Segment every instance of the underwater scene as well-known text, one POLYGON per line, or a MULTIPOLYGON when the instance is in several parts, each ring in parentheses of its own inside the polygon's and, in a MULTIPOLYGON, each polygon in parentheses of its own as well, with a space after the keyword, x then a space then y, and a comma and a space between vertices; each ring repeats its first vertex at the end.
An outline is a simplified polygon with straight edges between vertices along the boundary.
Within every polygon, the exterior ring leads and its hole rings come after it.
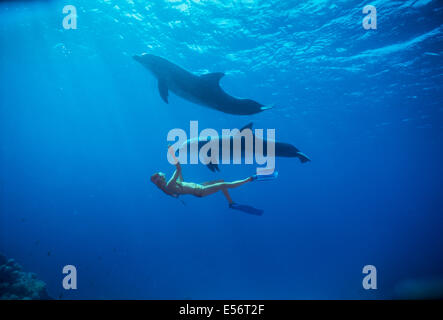
POLYGON ((406 299, 443 298, 443 2, 438 0, 368 1, 336 0, 96 0, 0 1, 0 299, 184 299, 406 299))

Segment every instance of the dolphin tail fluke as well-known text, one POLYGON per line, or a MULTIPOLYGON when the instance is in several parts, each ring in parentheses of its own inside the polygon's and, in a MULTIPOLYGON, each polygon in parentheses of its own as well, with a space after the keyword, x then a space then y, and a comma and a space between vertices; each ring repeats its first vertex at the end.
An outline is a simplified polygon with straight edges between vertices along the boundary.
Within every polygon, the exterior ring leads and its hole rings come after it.
POLYGON ((211 163, 207 164, 208 169, 212 171, 213 172, 217 172, 215 171, 219 172, 220 170, 217 164, 216 164, 211 163))
POLYGON ((303 163, 310 162, 311 160, 308 156, 301 152, 297 152, 297 158, 299 158, 301 163, 303 163))
POLYGON ((249 123, 243 127, 238 131, 242 132, 244 129, 248 129, 252 130, 253 124, 253 122, 251 122, 249 123))

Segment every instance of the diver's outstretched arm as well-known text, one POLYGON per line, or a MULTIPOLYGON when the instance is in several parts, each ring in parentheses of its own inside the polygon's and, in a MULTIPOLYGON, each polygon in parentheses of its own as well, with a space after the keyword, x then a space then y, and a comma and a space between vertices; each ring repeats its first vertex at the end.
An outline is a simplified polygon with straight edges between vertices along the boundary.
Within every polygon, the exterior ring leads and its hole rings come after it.
POLYGON ((174 153, 172 146, 168 148, 168 150, 175 163, 176 169, 172 177, 171 178, 168 182, 168 184, 172 182, 174 182, 178 179, 181 181, 183 181, 181 165, 180 164, 174 153))

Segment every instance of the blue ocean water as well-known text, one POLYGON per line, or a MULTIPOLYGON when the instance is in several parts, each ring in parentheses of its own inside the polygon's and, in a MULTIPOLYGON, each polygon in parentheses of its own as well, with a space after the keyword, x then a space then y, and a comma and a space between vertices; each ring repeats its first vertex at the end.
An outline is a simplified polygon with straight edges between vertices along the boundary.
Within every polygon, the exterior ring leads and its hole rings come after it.
MULTIPOLYGON (((0 251, 46 282, 50 296, 67 299, 388 299, 397 297, 400 284, 416 279, 439 279, 443 277, 442 195, 443 77, 443 4, 439 0, 373 1, 339 1, 317 0, 297 1, 209 0, 97 1, 75 0, 71 1, 1 2, 0 10, 0 251), (205 198, 184 197, 186 205, 163 194, 148 179, 156 170, 171 174, 174 168, 166 161, 167 132, 175 127, 189 131, 190 120, 198 120, 200 128, 240 128, 252 120, 256 128, 276 128, 276 139, 294 144, 313 160, 303 165, 296 159, 276 159, 279 176, 276 180, 245 185, 230 192, 235 201, 263 209, 265 215, 258 217, 229 209, 222 193, 205 198), (169 104, 163 102, 158 93, 156 80, 131 56, 144 52, 162 56, 195 73, 226 72, 220 86, 235 96, 247 97, 276 107, 252 116, 235 116, 204 108, 171 94, 169 104), (62 267, 69 264, 77 266, 79 289, 67 291, 62 288, 62 267), (366 264, 377 267, 377 290, 362 289, 362 269, 366 264), (64 30, 62 9, 67 3, 77 7, 77 30, 64 30), (364 30, 362 8, 369 3, 377 8, 377 30, 364 30)), ((217 179, 234 180, 254 174, 256 165, 223 165, 217 174, 200 165, 183 166, 184 179, 197 182, 217 179)))

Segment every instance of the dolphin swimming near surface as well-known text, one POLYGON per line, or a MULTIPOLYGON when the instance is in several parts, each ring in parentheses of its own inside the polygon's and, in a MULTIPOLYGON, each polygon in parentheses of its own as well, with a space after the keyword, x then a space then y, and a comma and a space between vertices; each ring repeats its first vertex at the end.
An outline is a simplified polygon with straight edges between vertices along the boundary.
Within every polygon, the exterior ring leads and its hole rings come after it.
MULTIPOLYGON (((212 137, 207 140, 200 140, 196 138, 186 140, 178 149, 181 150, 185 149, 189 152, 191 145, 198 144, 198 153, 202 147, 210 141, 218 140, 219 150, 219 156, 218 163, 223 163, 221 162, 223 144, 227 138, 229 139, 230 153, 230 164, 233 160, 234 150, 233 135, 212 137)), ((311 161, 309 157, 300 151, 294 146, 290 144, 276 141, 274 141, 275 145, 275 157, 281 157, 298 158, 302 164, 303 163, 311 161)), ((242 137, 241 146, 241 159, 244 159, 246 154, 245 139, 242 137)), ((210 163, 206 166, 213 172, 220 171, 217 163, 210 163)), ((263 138, 262 141, 263 151, 263 155, 267 156, 267 139, 263 138)), ((241 133, 244 129, 248 129, 252 130, 253 123, 251 122, 239 130, 241 133)), ((253 148, 249 151, 253 154, 256 149, 256 138, 253 134, 253 148)))
POLYGON ((220 86, 219 81, 225 74, 220 72, 201 75, 196 75, 161 57, 144 53, 145 54, 132 56, 133 58, 149 70, 158 79, 158 87, 159 93, 164 102, 168 103, 169 90, 170 91, 185 99, 200 105, 221 111, 225 113, 240 115, 251 115, 272 108, 271 106, 265 106, 253 100, 236 98, 226 93, 220 86))

